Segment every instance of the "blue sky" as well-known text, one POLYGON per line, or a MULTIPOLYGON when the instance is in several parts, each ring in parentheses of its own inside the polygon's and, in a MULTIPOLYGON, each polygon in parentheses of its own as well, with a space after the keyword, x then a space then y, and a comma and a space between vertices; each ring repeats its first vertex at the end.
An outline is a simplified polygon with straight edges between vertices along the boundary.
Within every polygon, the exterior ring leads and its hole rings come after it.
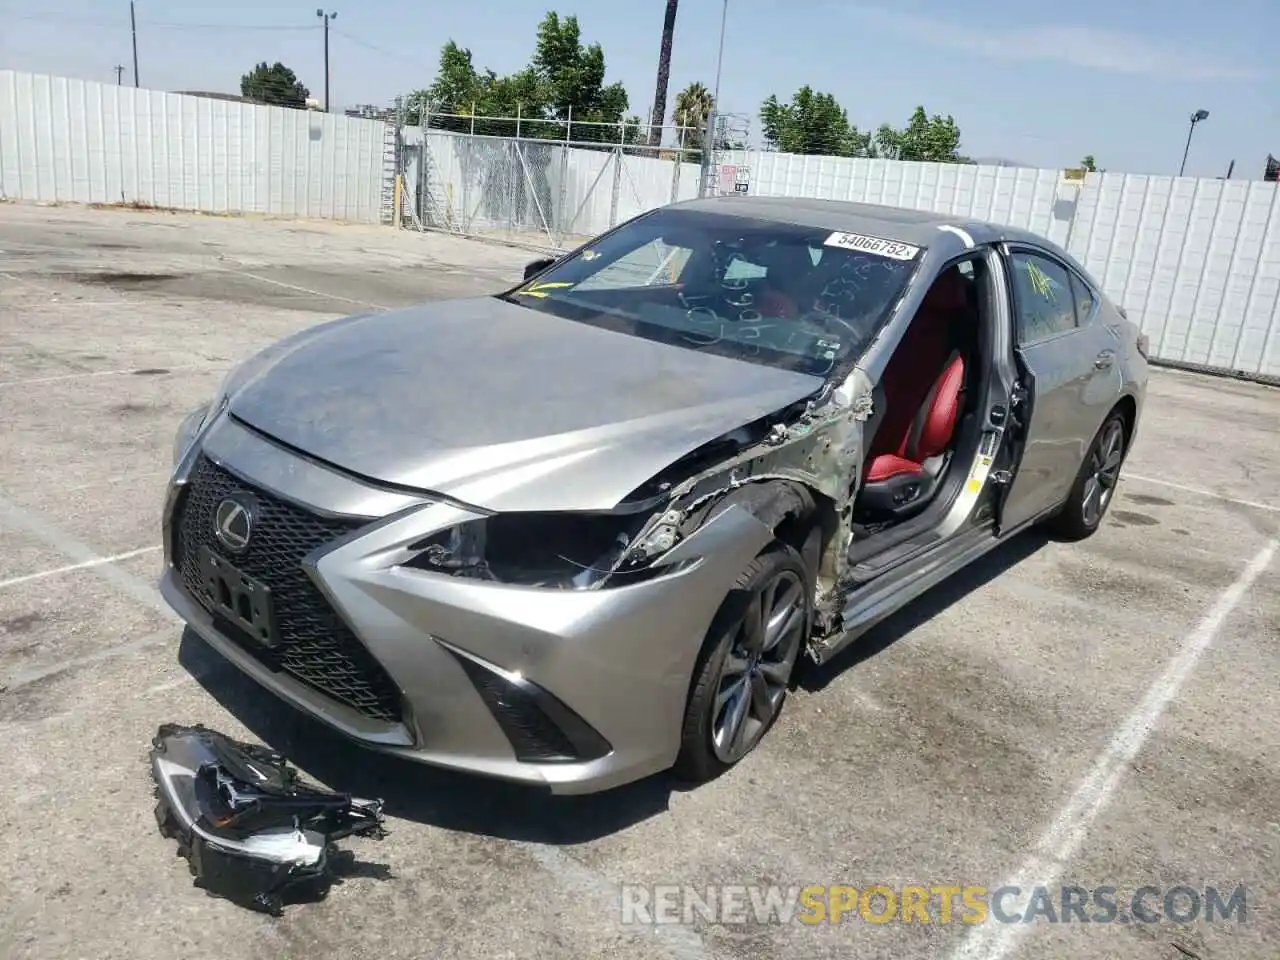
MULTIPOLYGON (((721 90, 725 109, 752 114, 755 131, 760 100, 775 92, 785 98, 804 83, 835 94, 861 128, 903 122, 916 105, 957 118, 969 155, 1003 157, 1047 168, 1071 165, 1090 152, 1104 169, 1176 174, 1192 110, 1206 108, 1212 116, 1197 128, 1186 173, 1219 177, 1235 158, 1237 175, 1259 178, 1268 152, 1280 155, 1280 4, 1273 0, 1079 0, 1074 4, 986 0, 979 4, 842 0, 731 0, 721 90)), ((548 8, 579 15, 585 40, 603 44, 610 78, 624 82, 636 114, 651 103, 664 0, 599 0, 590 4, 548 0, 363 0, 349 5, 333 0, 332 84, 334 107, 389 100, 432 81, 440 46, 451 38, 472 49, 477 65, 506 73, 528 62, 537 23, 548 8)), ((322 35, 310 2, 138 0, 139 71, 144 87, 238 91, 239 76, 257 60, 283 60, 318 97, 323 89, 322 35)), ((114 65, 131 65, 128 0, 0 1, 0 67, 115 82, 114 65)), ((713 85, 722 0, 682 0, 674 49, 670 96, 693 79, 713 85)))

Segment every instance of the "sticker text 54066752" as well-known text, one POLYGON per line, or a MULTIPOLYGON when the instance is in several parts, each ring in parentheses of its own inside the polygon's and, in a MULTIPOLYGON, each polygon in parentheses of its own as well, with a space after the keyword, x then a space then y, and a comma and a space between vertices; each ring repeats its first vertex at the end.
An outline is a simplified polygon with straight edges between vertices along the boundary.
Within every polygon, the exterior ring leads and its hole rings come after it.
POLYGON ((912 260, 919 253, 920 247, 888 239, 843 232, 834 232, 826 240, 824 245, 860 252, 867 253, 904 261, 912 260))

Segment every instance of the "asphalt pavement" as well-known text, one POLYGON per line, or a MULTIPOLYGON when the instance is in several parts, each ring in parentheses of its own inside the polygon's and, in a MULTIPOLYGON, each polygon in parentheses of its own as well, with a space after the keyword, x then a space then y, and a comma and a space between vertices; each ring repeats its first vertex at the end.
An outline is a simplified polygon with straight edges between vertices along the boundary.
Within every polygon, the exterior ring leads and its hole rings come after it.
MULTIPOLYGON (((287 333, 339 316, 497 290, 518 278, 529 251, 391 228, 0 204, 0 754, 7 783, 0 802, 0 954, 14 958, 523 958, 984 958, 1274 958, 1280 937, 1280 557, 1279 389, 1229 380, 1156 370, 1145 417, 1111 516, 1096 537, 1072 546, 1025 533, 883 624, 831 666, 809 674, 763 746, 729 775, 690 791, 659 777, 597 797, 558 799, 369 755, 276 702, 183 630, 158 595, 160 517, 174 427, 239 360, 287 333), (146 752, 163 722, 198 723, 272 744, 329 786, 386 798, 391 836, 348 844, 364 865, 324 900, 268 919, 202 894, 155 825, 146 752), (911 917, 884 906, 908 887, 1007 888, 1047 889, 1056 915, 1031 923, 911 917), (823 886, 819 902, 847 907, 839 922, 755 917, 769 890, 823 886), (1113 887, 1119 904, 1112 922, 1063 917, 1061 890, 1113 887), (1245 912, 1208 920, 1206 888, 1247 897, 1245 912), (1159 916, 1134 915, 1132 894, 1148 886, 1145 904, 1159 916)), ((1023 899, 1009 897, 1003 911, 1025 915, 1023 899)))

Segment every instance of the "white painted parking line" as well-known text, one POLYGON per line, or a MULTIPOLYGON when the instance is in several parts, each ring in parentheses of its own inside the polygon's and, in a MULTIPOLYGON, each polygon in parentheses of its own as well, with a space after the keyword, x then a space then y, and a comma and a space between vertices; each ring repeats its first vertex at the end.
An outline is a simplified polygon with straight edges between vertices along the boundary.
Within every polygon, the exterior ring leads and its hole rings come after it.
MULTIPOLYGON (((1114 735, 1066 804, 1059 810, 1018 872, 1001 886, 1017 887, 1028 894, 1036 888, 1054 885, 1083 844, 1090 827, 1110 801, 1130 765, 1204 653, 1209 649, 1222 627, 1275 556, 1280 540, 1272 540, 1254 555, 1236 581, 1226 588, 1165 668, 1141 702, 1114 735)), ((974 927, 951 955, 954 960, 1002 960, 1013 949, 1019 936, 1029 929, 1027 925, 1003 923, 974 927)))
POLYGON ((52 289, 25 279, 21 279, 6 272, 0 272, 0 277, 8 280, 18 285, 27 287, 45 292, 52 292, 52 289))
POLYGON ((393 308, 387 306, 357 299, 350 298, 305 287, 265 277, 245 271, 232 269, 223 267, 218 269, 254 280, 263 283, 323 298, 360 306, 370 307, 380 310, 389 310, 393 308))
POLYGON ((171 373, 193 371, 222 372, 227 368, 217 365, 201 364, 197 365, 184 365, 161 368, 134 368, 91 371, 7 381, 0 381, 0 388, 28 386, 72 380, 137 374, 145 370, 163 370, 165 373, 148 373, 148 376, 163 376, 171 373))
MULTIPOLYGON (((607 878, 555 846, 517 841, 516 845, 525 848, 544 870, 556 879, 561 888, 587 896, 604 911, 609 911, 621 924, 620 909, 622 894, 620 888, 607 878)), ((630 934, 641 937, 651 938, 664 953, 675 960, 708 960, 711 955, 700 933, 691 927, 680 924, 653 924, 622 927, 630 934)))
POLYGON ((151 695, 172 690, 198 680, 197 676, 190 674, 186 674, 173 680, 168 681, 153 686, 147 689, 146 694, 151 695))
POLYGON ((1256 501, 1237 498, 1218 493, 1204 488, 1196 487, 1136 474, 1124 473, 1121 478, 1162 486, 1225 502, 1273 512, 1280 512, 1280 506, 1256 501))
POLYGON ((0 496, 0 528, 21 531, 46 544, 99 577, 168 619, 182 622, 154 586, 110 562, 103 562, 106 558, 40 516, 0 496))
POLYGON ((167 468, 106 477, 91 483, 85 483, 68 485, 61 488, 64 493, 76 492, 88 489, 99 489, 104 486, 109 486, 121 483, 146 483, 162 478, 166 478, 173 472, 167 468))
MULTIPOLYGON (((173 645, 175 641, 175 632, 171 627, 162 631, 122 643, 104 647, 84 656, 69 659, 18 673, 6 678, 0 686, 6 691, 12 691, 74 669, 165 644, 173 645)), ((64 718, 74 716, 78 711, 76 706, 60 715, 64 718)), ((157 687, 147 692, 155 693, 161 688, 157 687)))
POLYGON ((5 580, 0 580, 0 589, 19 585, 66 573, 89 569, 100 565, 109 564, 154 552, 162 548, 158 546, 149 546, 142 548, 111 556, 98 558, 12 578, 5 580))

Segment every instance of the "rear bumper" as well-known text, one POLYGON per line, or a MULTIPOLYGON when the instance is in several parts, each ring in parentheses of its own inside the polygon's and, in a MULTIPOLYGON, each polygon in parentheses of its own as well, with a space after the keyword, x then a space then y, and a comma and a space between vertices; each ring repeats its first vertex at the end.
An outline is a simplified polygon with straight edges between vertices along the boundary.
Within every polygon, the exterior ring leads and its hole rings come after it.
MULTIPOLYGON (((683 712, 693 666, 711 620, 736 576, 771 537, 770 530, 744 511, 730 509, 676 547, 682 558, 696 561, 667 576, 623 588, 582 591, 512 587, 430 573, 403 566, 406 545, 475 515, 451 505, 428 502, 403 506, 386 519, 370 522, 309 555, 302 567, 328 605, 390 680, 399 703, 380 718, 358 710, 275 664, 206 610, 175 559, 173 515, 198 448, 181 465, 166 513, 166 568, 159 586, 168 603, 213 649, 278 697, 369 748, 432 765, 549 788, 554 793, 590 793, 616 786, 668 768, 678 753, 683 712)), ((305 490, 337 489, 346 478, 306 476, 321 469, 275 448, 221 463, 249 485, 284 496, 297 492, 269 488, 259 479, 299 478, 305 490), (288 471, 264 465, 283 457, 294 460, 288 471)), ((205 441, 207 456, 227 451, 215 435, 205 441)), ((311 506, 322 511, 352 500, 354 494, 311 506)))

